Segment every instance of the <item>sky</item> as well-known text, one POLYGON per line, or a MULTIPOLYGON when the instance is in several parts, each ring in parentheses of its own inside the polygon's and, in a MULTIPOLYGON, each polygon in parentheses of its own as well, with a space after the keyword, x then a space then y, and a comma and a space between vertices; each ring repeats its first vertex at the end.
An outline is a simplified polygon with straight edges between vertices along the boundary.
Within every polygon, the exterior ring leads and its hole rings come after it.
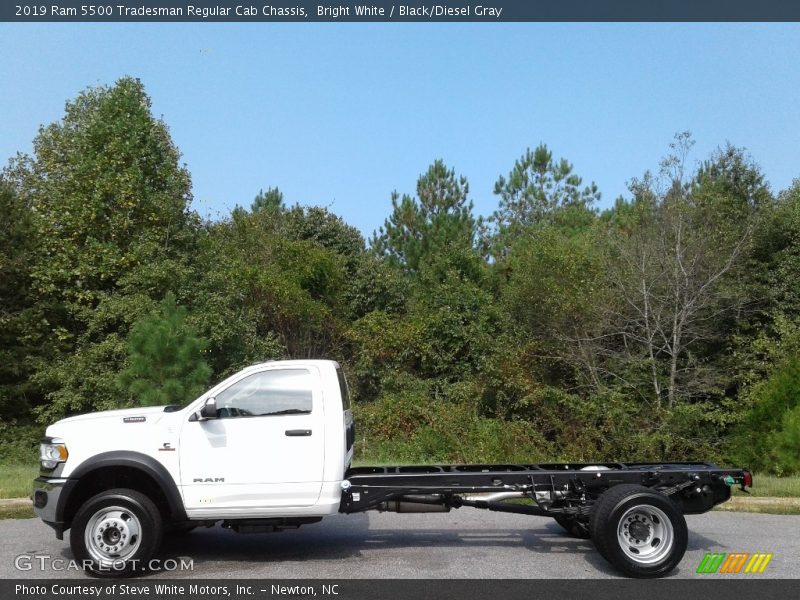
POLYGON ((492 188, 499 175, 506 175, 526 149, 546 142, 556 158, 566 157, 586 183, 594 180, 602 193, 601 209, 627 191, 626 182, 648 170, 656 170, 675 133, 689 129, 697 142, 691 160, 700 161, 726 142, 746 148, 777 192, 800 176, 800 29, 797 24, 363 24, 182 23, 178 24, 0 24, 0 165, 19 152, 30 152, 39 126, 62 118, 64 103, 88 85, 109 84, 127 74, 141 79, 152 99, 154 114, 164 119, 193 177, 194 208, 203 216, 223 219, 236 204, 248 206, 259 190, 278 185, 289 204, 324 205, 369 236, 391 212, 390 192, 413 193, 418 176, 438 157, 468 179, 476 214, 490 214, 498 204, 492 188))

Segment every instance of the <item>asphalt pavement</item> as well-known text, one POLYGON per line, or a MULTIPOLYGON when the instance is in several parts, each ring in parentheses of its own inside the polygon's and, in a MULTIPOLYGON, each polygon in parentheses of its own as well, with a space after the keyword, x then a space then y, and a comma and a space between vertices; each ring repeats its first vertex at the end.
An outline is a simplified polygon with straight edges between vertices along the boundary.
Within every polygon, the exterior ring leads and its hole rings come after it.
MULTIPOLYGON (((366 513, 331 517, 296 530, 261 534, 239 534, 219 527, 198 529, 183 536, 165 539, 159 557, 164 565, 175 566, 169 560, 191 559, 192 569, 147 574, 146 578, 487 578, 610 578, 619 576, 595 550, 591 541, 569 538, 552 519, 461 508, 446 514, 366 513)), ((768 552, 775 555, 763 574, 749 577, 770 578, 799 578, 800 570, 800 516, 713 512, 687 517, 690 533, 688 550, 679 568, 670 576, 679 578, 710 577, 696 574, 696 569, 706 552, 768 552)), ((0 578, 86 578, 79 570, 53 570, 53 560, 69 561, 72 557, 67 540, 57 541, 51 529, 37 519, 10 519, 0 521, 0 578)))

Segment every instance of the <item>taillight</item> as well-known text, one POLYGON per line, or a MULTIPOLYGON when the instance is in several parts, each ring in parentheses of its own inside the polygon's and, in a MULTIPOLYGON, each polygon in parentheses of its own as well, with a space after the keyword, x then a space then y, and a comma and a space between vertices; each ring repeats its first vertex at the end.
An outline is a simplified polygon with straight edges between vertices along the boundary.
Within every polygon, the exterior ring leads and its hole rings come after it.
POLYGON ((753 474, 748 471, 744 471, 744 473, 742 485, 745 487, 752 487, 753 485, 753 479, 752 475, 753 474))

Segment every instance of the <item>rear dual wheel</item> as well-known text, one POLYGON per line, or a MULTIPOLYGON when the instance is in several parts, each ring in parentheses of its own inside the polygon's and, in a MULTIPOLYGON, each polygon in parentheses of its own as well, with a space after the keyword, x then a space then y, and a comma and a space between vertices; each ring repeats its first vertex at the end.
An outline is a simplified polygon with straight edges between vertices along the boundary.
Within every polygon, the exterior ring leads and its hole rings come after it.
POLYGON ((600 554, 619 570, 628 576, 644 578, 662 576, 673 570, 680 562, 686 550, 688 539, 688 531, 684 517, 678 505, 665 495, 640 485, 621 484, 611 488, 601 495, 595 504, 589 522, 589 532, 600 554))

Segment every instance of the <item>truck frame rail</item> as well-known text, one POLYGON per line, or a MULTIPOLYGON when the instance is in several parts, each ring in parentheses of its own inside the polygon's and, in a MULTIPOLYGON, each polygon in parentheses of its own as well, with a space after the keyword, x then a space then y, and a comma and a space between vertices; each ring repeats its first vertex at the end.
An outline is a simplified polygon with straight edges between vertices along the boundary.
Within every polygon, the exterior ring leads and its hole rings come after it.
POLYGON ((390 502, 406 502, 406 509, 412 509, 416 505, 442 506, 446 509, 463 506, 543 516, 569 516, 588 519, 592 504, 605 492, 616 485, 633 484, 648 488, 670 497, 678 504, 684 514, 702 514, 731 497, 730 485, 738 484, 743 489, 752 483, 751 473, 742 469, 724 469, 710 462, 638 463, 578 463, 455 465, 365 466, 348 469, 342 484, 342 499, 339 512, 352 513, 368 510, 392 510, 390 502), (514 498, 527 498, 532 502, 530 506, 505 501, 514 498))

